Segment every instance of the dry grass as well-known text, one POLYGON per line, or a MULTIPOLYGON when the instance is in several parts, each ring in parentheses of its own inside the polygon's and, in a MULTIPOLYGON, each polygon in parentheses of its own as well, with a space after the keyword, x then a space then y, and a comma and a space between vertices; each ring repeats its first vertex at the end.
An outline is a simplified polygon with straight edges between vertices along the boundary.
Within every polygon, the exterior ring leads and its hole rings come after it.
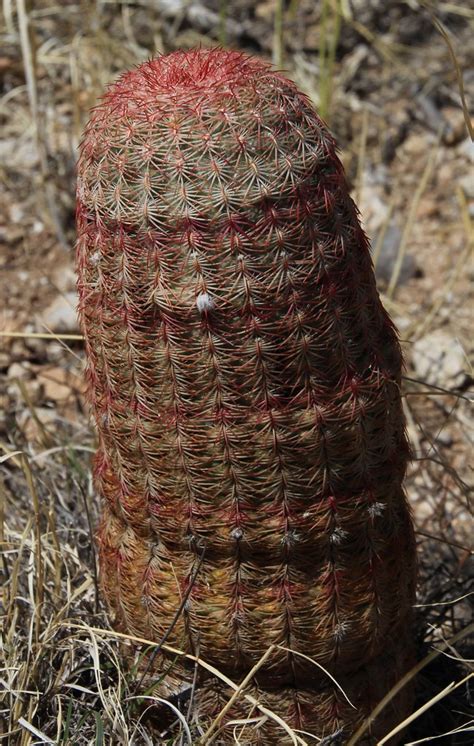
MULTIPOLYGON (((136 690, 140 655, 160 654, 152 641, 135 641, 112 631, 99 595, 93 537, 98 507, 90 477, 90 459, 95 443, 85 415, 79 407, 72 418, 56 410, 45 424, 21 380, 0 443, 0 535, 3 584, 2 643, 0 658, 0 739, 7 744, 156 744, 219 743, 219 717, 205 733, 186 702, 162 702, 149 691, 136 690), (21 427, 19 413, 27 411, 32 427, 21 427)), ((73 155, 89 108, 117 72, 160 50, 190 43, 225 41, 234 3, 216 2, 218 25, 207 34, 184 27, 179 17, 166 19, 148 2, 34 2, 3 0, 3 35, 9 55, 21 59, 20 81, 0 98, 0 116, 6 137, 37 152, 33 167, 27 173, 0 166, 1 182, 7 193, 34 192, 34 208, 56 245, 72 252, 73 155)), ((408 746, 420 743, 472 744, 472 632, 470 610, 474 589, 470 541, 472 510, 467 482, 472 411, 468 383, 455 389, 424 383, 409 367, 404 383, 404 401, 414 456, 406 486, 414 509, 419 542, 420 584, 416 625, 420 663, 409 676, 417 674, 418 702, 404 741, 408 746), (453 444, 447 446, 441 435, 449 433, 453 444)), ((472 219, 463 193, 453 184, 452 230, 462 236, 450 272, 437 284, 435 295, 420 302, 413 287, 399 292, 397 282, 405 252, 414 238, 420 201, 430 189, 443 146, 441 129, 403 206, 404 230, 384 300, 395 318, 410 320, 401 329, 409 361, 412 343, 444 322, 452 327, 468 355, 470 322, 465 268, 473 247, 472 219)), ((270 24, 274 60, 283 63, 331 118, 342 102, 336 51, 342 21, 354 28, 387 67, 408 75, 403 49, 360 23, 345 0, 323 1, 321 23, 326 32, 318 54, 290 54, 285 47, 284 4, 278 2, 270 24)), ((368 158, 370 125, 377 113, 366 106, 360 135, 347 145, 356 162, 356 187, 361 188, 368 158)), ((245 682, 230 682, 203 661, 197 660, 233 690, 232 698, 247 697, 252 723, 274 716, 245 692, 245 682)), ((82 357, 80 335, 63 335, 64 355, 61 364, 81 376, 82 357)), ((13 330, 9 321, 2 333, 7 345, 26 336, 48 345, 58 338, 53 332, 13 330)), ((453 81, 462 81, 462 66, 457 59, 454 41, 444 25, 433 16, 441 40, 455 60, 453 81)), ((281 721, 282 736, 297 744, 318 742, 311 734, 293 733, 281 721)), ((463 3, 439 3, 439 9, 472 20, 474 16, 463 3)), ((35 238, 26 236, 21 250, 34 262, 35 238)), ((236 744, 241 741, 247 723, 235 722, 236 744)), ((384 226, 401 204, 394 199, 384 226)), ((467 117, 467 93, 462 89, 462 107, 467 117)), ((429 5, 433 13, 434 4, 410 2, 411 7, 429 5)), ((349 744, 356 744, 363 733, 361 728, 349 744)), ((161 645, 177 658, 185 654, 161 645)), ((289 14, 296 12, 299 3, 292 1, 289 14)), ((384 236, 379 233, 376 257, 384 236)))

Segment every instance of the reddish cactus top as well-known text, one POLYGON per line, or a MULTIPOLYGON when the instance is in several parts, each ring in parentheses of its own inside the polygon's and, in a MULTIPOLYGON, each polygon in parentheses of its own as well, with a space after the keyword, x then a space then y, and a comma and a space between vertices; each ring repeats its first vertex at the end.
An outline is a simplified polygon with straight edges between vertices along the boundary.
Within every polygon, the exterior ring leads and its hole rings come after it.
MULTIPOLYGON (((250 57, 240 52, 217 49, 201 50, 181 51, 151 59, 133 70, 125 73, 110 87, 96 111, 107 117, 121 117, 130 112, 134 120, 152 116, 155 120, 168 117, 170 104, 179 104, 180 114, 185 116, 187 103, 196 114, 203 107, 208 110, 214 107, 222 111, 227 101, 234 100, 244 94, 246 100, 254 97, 254 108, 258 109, 258 97, 264 92, 265 99, 274 92, 276 106, 282 91, 297 93, 296 87, 286 78, 273 70, 270 65, 257 58, 250 57)), ((280 113, 287 117, 289 112, 280 106, 280 113)), ((299 92, 299 98, 306 98, 299 92)), ((252 106, 246 112, 250 114, 252 106)))

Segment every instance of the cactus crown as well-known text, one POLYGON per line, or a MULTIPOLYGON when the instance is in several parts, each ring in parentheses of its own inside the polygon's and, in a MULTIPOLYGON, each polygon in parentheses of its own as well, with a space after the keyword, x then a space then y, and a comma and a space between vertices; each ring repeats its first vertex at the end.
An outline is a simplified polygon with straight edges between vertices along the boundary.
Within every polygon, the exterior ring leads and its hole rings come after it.
MULTIPOLYGON (((223 50, 201 50, 158 57, 119 78, 93 113, 82 142, 78 173, 78 262, 80 309, 86 341, 90 395, 100 437, 95 481, 106 502, 100 536, 103 585, 124 627, 138 634, 159 639, 172 624, 172 640, 189 645, 236 677, 247 672, 272 642, 312 656, 336 675, 354 680, 362 714, 388 689, 386 670, 403 668, 397 646, 403 642, 413 594, 412 532, 401 485, 408 454, 399 394, 401 356, 394 329, 379 301, 367 244, 330 134, 302 93, 263 62, 223 50), (367 694, 361 667, 383 655, 376 693, 367 694), (191 581, 189 599, 178 622, 174 615, 191 581)), ((280 687, 283 715, 298 726, 319 732, 355 721, 346 702, 314 665, 280 648, 258 672, 262 687, 280 687), (303 692, 296 707, 295 690, 303 692)), ((202 707, 210 715, 218 705, 209 692, 202 707)))

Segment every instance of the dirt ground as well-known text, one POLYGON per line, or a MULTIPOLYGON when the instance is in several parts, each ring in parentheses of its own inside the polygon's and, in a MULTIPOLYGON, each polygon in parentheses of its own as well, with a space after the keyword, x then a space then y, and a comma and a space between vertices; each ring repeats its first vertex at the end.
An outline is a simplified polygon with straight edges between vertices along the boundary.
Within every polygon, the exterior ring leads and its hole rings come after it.
MULTIPOLYGON (((419 541, 420 577, 418 634, 420 658, 456 634, 461 636, 420 676, 420 706, 470 671, 467 626, 473 589, 472 552, 472 516, 469 487, 472 440, 473 281, 474 147, 466 119, 474 101, 474 12, 464 0, 433 2, 384 0, 294 1, 284 4, 282 31, 275 30, 275 0, 121 2, 69 0, 56 4, 38 0, 31 2, 4 2, 0 30, 0 446, 1 515, 6 597, 4 612, 5 646, 12 655, 5 674, 0 733, 5 743, 34 743, 35 728, 57 743, 132 743, 110 719, 85 646, 86 633, 68 648, 63 633, 50 627, 51 614, 106 626, 105 611, 97 604, 91 536, 98 509, 89 475, 94 440, 83 398, 83 352, 75 312, 74 243, 74 168, 80 134, 90 109, 108 82, 124 69, 157 53, 183 47, 223 44, 273 60, 314 100, 335 133, 362 221, 372 241, 378 284, 385 304, 399 328, 406 358, 404 402, 413 454, 407 485, 419 541), (41 530, 44 534, 42 575, 49 600, 31 628, 33 637, 46 634, 48 652, 32 658, 17 615, 32 617, 32 581, 41 530), (99 719, 87 715, 79 728, 81 708, 57 724, 63 683, 92 691, 81 695, 101 717, 103 741, 96 741, 99 719), (35 660, 37 679, 27 687, 27 669, 35 660), (71 555, 58 561, 56 538, 71 555), (59 640, 64 655, 56 660, 50 650, 59 640), (71 608, 59 612, 66 591, 71 608), (33 686, 34 692, 19 697, 15 692, 33 686)), ((437 737, 436 743, 472 744, 468 728, 470 694, 468 680, 415 721, 406 743, 437 737)), ((134 743, 148 743, 139 725, 134 743)))

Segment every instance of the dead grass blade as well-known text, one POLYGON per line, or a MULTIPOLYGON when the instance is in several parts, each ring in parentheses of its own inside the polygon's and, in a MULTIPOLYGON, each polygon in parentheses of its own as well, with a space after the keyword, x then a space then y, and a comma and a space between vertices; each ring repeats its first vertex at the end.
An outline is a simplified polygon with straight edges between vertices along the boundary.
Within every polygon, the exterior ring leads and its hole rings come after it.
POLYGON ((460 549, 472 555, 474 554, 474 550, 463 545, 457 542, 445 539, 446 538, 436 536, 430 533, 417 529, 416 534, 445 544, 454 548, 460 549))
POLYGON ((474 622, 473 622, 455 635, 448 641, 440 644, 439 648, 431 652, 402 677, 390 690, 374 709, 370 715, 361 725, 349 740, 346 746, 355 746, 359 740, 369 729, 371 724, 388 704, 414 677, 448 648, 466 637, 474 631, 474 622))
POLYGON ((34 529, 36 545, 33 549, 33 555, 35 563, 35 623, 34 627, 35 633, 35 642, 38 647, 40 634, 41 620, 41 613, 44 596, 44 578, 41 523, 41 514, 40 503, 38 494, 31 470, 28 458, 25 453, 22 453, 21 458, 22 465, 29 491, 30 492, 34 515, 34 529))
POLYGON ((369 111, 367 107, 364 107, 363 112, 362 124, 358 150, 356 179, 355 196, 356 205, 360 203, 362 193, 364 176, 364 168, 366 156, 367 139, 369 120, 369 111))
POLYGON ((432 5, 425 0, 421 0, 421 3, 428 12, 431 21, 433 25, 443 38, 448 48, 451 59, 455 70, 456 76, 466 128, 471 139, 474 140, 474 131, 466 98, 464 85, 463 74, 457 58, 455 50, 451 39, 451 35, 448 30, 444 25, 434 14, 432 5))
POLYGON ((77 334, 65 334, 45 333, 23 332, 4 331, 0 331, 0 338, 12 338, 49 339, 58 341, 65 340, 76 340, 80 341, 84 339, 83 335, 77 334))
POLYGON ((275 646, 271 645, 249 672, 239 685, 231 697, 214 720, 202 737, 202 742, 205 744, 211 743, 215 736, 210 738, 212 733, 218 728, 224 717, 244 690, 246 686, 250 683, 257 672, 264 664, 275 650, 275 646))
MULTIPOLYGON (((402 376, 402 380, 406 381, 420 385, 425 386, 431 390, 433 395, 437 393, 456 397, 464 400, 469 403, 474 403, 472 399, 456 390, 449 389, 426 382, 428 381, 421 380, 410 376, 402 376)), ((430 392, 423 391, 417 393, 426 395, 430 392)), ((405 395, 411 394, 411 392, 405 392, 405 395)))
POLYGON ((417 746, 418 744, 430 742, 437 740, 439 738, 445 738, 449 736, 456 735, 462 733, 474 732, 474 719, 466 723, 458 728, 439 734, 433 736, 429 736, 425 738, 415 741, 407 742, 404 746, 417 746))
POLYGON ((284 64, 284 26, 283 22, 284 16, 284 4, 283 0, 276 0, 275 4, 274 19, 273 44, 272 60, 274 65, 280 70, 284 64))
POLYGON ((334 82, 336 55, 341 29, 342 17, 341 0, 323 0, 322 4, 320 26, 321 24, 321 39, 319 53, 319 113, 323 120, 329 121, 331 113, 331 105, 334 89, 334 82))
POLYGON ((354 709, 356 709, 355 705, 351 701, 347 695, 344 690, 334 677, 320 664, 316 661, 310 657, 298 651, 295 651, 282 645, 278 645, 277 647, 290 653, 297 656, 301 657, 311 663, 317 667, 327 675, 343 695, 346 700, 350 706, 354 709))
MULTIPOLYGON (((189 744, 192 746, 193 742, 192 735, 185 717, 175 705, 168 700, 155 696, 143 695, 139 696, 126 697, 126 701, 137 700, 135 699, 146 700, 164 705, 173 711, 182 726, 189 744)), ((140 722, 144 717, 148 710, 152 709, 153 705, 150 705, 141 715, 136 727, 138 728, 140 722)))
POLYGON ((424 608, 440 606, 451 605, 455 604, 459 602, 464 599, 474 595, 474 590, 458 598, 448 601, 439 602, 426 604, 418 604, 414 605, 414 608, 424 608))
POLYGON ((32 118, 36 128, 37 137, 39 137, 38 124, 38 104, 37 81, 35 60, 34 45, 32 42, 32 36, 26 0, 16 0, 19 30, 21 47, 28 94, 32 118))
POLYGON ((26 730, 34 736, 40 739, 42 743, 48 744, 52 744, 56 743, 30 723, 26 721, 22 716, 18 720, 18 725, 26 730))
MULTIPOLYGON (((95 627, 67 622, 59 625, 71 629, 75 629, 95 634, 102 637, 109 637, 153 647, 157 644, 147 639, 118 632, 95 627)), ((162 646, 163 651, 176 656, 185 658, 196 663, 235 691, 239 690, 239 686, 215 667, 202 659, 179 649, 166 644, 162 646)), ((293 743, 302 746, 307 746, 306 742, 297 736, 287 724, 275 713, 264 705, 256 698, 249 694, 242 692, 242 697, 259 709, 262 713, 275 722, 290 736, 293 743)))
POLYGON ((175 627, 176 624, 183 611, 195 583, 204 559, 204 550, 200 556, 193 571, 188 587, 182 597, 179 605, 175 612, 172 620, 168 627, 165 631, 161 639, 154 647, 147 665, 142 675, 137 684, 137 689, 142 685, 143 681, 152 667, 155 659, 157 655, 163 647, 164 644, 175 627))
POLYGON ((433 173, 439 151, 439 145, 441 141, 442 131, 440 130, 438 134, 436 145, 431 151, 426 165, 412 199, 403 232, 401 237, 396 260, 394 264, 392 273, 387 290, 387 294, 388 298, 392 299, 397 285, 406 251, 421 197, 425 191, 433 173))
POLYGON ((457 683, 452 682, 440 692, 419 708, 403 721, 399 724, 378 742, 377 746, 382 746, 398 733, 406 728, 411 723, 432 707, 435 703, 439 701, 472 678, 474 677, 472 672, 457 683))

